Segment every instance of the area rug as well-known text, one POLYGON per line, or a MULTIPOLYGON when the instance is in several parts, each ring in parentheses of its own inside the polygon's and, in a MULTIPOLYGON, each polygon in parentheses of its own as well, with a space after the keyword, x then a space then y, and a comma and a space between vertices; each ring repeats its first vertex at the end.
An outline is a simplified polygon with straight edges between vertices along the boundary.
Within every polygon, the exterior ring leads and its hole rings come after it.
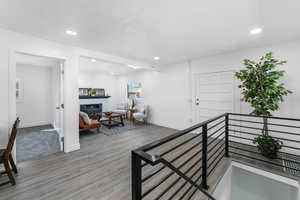
POLYGON ((101 132, 102 133, 108 136, 110 136, 120 134, 130 130, 141 128, 144 126, 145 126, 145 124, 141 122, 137 122, 133 123, 126 121, 124 121, 124 126, 118 125, 120 126, 115 126, 110 129, 108 127, 104 126, 102 126, 100 130, 101 132))
POLYGON ((62 151, 60 150, 59 135, 57 131, 50 125, 46 125, 44 126, 33 127, 27 128, 23 128, 19 129, 17 134, 16 141, 16 152, 17 162, 22 162, 30 160, 36 159, 42 156, 62 151))

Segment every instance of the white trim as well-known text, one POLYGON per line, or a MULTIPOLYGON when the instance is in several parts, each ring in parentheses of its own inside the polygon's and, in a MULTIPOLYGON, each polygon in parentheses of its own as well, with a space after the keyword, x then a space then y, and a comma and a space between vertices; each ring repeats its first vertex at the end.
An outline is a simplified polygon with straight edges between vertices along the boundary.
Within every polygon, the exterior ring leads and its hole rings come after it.
POLYGON ((265 177, 275 180, 279 182, 293 186, 297 188, 299 188, 300 186, 298 181, 282 176, 268 172, 267 171, 256 168, 246 165, 233 161, 232 160, 231 166, 232 168, 232 166, 240 168, 265 177))
MULTIPOLYGON (((67 57, 61 56, 63 57, 56 57, 38 52, 32 52, 25 50, 23 50, 9 49, 9 66, 8 64, 9 70, 9 75, 8 84, 9 88, 8 93, 8 100, 9 104, 8 106, 9 110, 8 117, 8 136, 13 123, 17 116, 16 115, 16 103, 17 105, 15 92, 16 86, 16 54, 18 53, 30 55, 40 56, 58 59, 63 61, 61 62, 65 64, 67 60, 67 57)), ((67 133, 66 135, 64 130, 64 149, 73 149, 77 150, 78 144, 76 148, 74 147, 70 147, 68 148, 66 144, 68 139, 67 133)), ((13 156, 15 160, 16 157, 16 151, 17 145, 14 145, 13 156)), ((65 94, 65 82, 64 82, 60 85, 64 88, 64 92, 65 94)), ((64 122, 63 124, 63 130, 67 129, 65 124, 64 122)), ((64 117, 65 119, 66 112, 63 112, 64 117)), ((80 144, 79 147, 80 149, 80 144)))
POLYGON ((78 144, 69 145, 65 145, 65 151, 66 153, 78 150, 80 149, 80 143, 76 143, 78 144))
MULTIPOLYGON (((9 49, 8 56, 8 68, 9 66, 8 73, 9 71, 8 78, 8 122, 7 127, 8 133, 7 131, 8 136, 8 140, 9 140, 11 128, 16 118, 16 103, 17 105, 15 92, 16 90, 16 60, 15 51, 11 49, 9 49)), ((15 144, 12 151, 12 155, 14 160, 16 160, 16 144, 15 144)))
POLYGON ((50 120, 49 122, 43 121, 39 121, 41 122, 34 122, 24 123, 22 124, 21 122, 20 128, 35 127, 36 126, 51 125, 52 124, 50 120))

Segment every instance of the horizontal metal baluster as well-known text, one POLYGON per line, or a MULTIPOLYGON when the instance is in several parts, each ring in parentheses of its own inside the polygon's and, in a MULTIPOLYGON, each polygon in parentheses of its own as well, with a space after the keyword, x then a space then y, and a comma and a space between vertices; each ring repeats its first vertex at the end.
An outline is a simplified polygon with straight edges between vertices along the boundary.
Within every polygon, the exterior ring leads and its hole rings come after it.
MULTIPOLYGON (((201 133, 200 133, 195 136, 189 139, 182 143, 181 143, 178 145, 163 153, 158 156, 163 156, 175 150, 181 146, 187 143, 200 136, 201 136, 201 133)), ((141 166, 143 167, 149 164, 147 163, 145 163, 141 166)))
MULTIPOLYGON (((281 124, 272 123, 268 123, 268 125, 277 126, 292 128, 299 128, 300 130, 300 126, 287 125, 281 124)), ((249 123, 262 124, 262 125, 265 123, 261 122, 258 122, 246 120, 232 119, 229 120, 234 121, 245 122, 249 123)))
POLYGON ((230 151, 231 153, 244 157, 255 160, 267 163, 271 165, 275 165, 275 166, 287 168, 295 170, 300 172, 300 170, 292 168, 282 165, 272 162, 261 159, 256 158, 243 154, 238 153, 236 152, 230 151))
POLYGON ((219 128, 219 129, 215 131, 211 134, 207 137, 210 138, 216 134, 217 133, 224 128, 225 128, 225 125, 219 128))
MULTIPOLYGON (((181 154, 170 161, 172 163, 179 159, 180 158, 184 155, 192 150, 200 144, 202 142, 198 142, 189 149, 182 153, 181 154)), ((141 181, 143 182, 147 180, 155 175, 164 169, 165 169, 165 166, 162 167, 152 174, 147 176, 148 177, 146 177, 141 181)), ((195 153, 195 154, 201 152, 201 148, 200 150, 195 153)))
MULTIPOLYGON (((221 151, 221 152, 225 150, 225 143, 223 143, 219 149, 215 152, 213 153, 215 154, 219 153, 221 149, 221 151), (222 147, 223 148, 221 148, 221 147, 222 147)), ((210 156, 210 159, 209 157, 207 161, 210 161, 213 157, 214 159, 214 154, 213 156, 210 156)))
MULTIPOLYGON (((148 189, 142 196, 143 197, 147 196, 150 193, 160 185, 173 175, 175 173, 174 171, 170 173, 164 177, 161 181, 162 182, 160 182, 152 187, 153 188, 148 189)), ((178 169, 180 169, 187 164, 187 163, 198 155, 198 152, 195 153, 195 154, 179 166, 178 169)), ((199 159, 198 162, 202 160, 200 159, 199 159)))
MULTIPOLYGON (((259 152, 254 151, 245 149, 239 147, 233 146, 229 146, 232 148, 247 152, 252 153, 259 155, 261 155, 261 153, 259 152)), ((283 161, 293 162, 299 165, 300 165, 300 162, 299 162, 292 160, 282 158, 279 157, 275 158, 275 159, 283 161)))
MULTIPOLYGON (((174 181, 162 192, 153 200, 157 200, 159 199, 165 194, 175 185, 183 178, 181 177, 179 177, 174 181)), ((197 162, 201 161, 201 159, 197 161, 190 167, 184 172, 182 173, 186 174, 190 171, 198 164, 200 164, 197 162)), ((201 167, 200 167, 193 173, 199 172, 200 169, 201 171, 201 167)))
POLYGON ((213 164, 213 166, 209 173, 208 174, 209 177, 210 175, 213 171, 218 165, 222 160, 224 156, 225 158, 225 151, 224 153, 215 164, 214 166, 213 164))
MULTIPOLYGON (((300 134, 296 133, 288 132, 284 131, 280 131, 269 129, 267 130, 270 132, 272 132, 286 134, 300 136, 300 134)), ((259 130, 261 131, 264 129, 253 127, 245 126, 233 124, 229 124, 229 126, 231 126, 243 128, 247 128, 255 130, 259 130)))
POLYGON ((222 138, 218 141, 220 142, 218 142, 208 150, 207 154, 208 152, 208 154, 218 146, 222 141, 225 142, 224 138, 225 140, 225 137, 222 138))
MULTIPOLYGON (((250 133, 245 131, 241 131, 237 130, 229 129, 229 131, 236 132, 240 133, 245 134, 256 136, 261 136, 261 134, 250 133)), ((279 137, 273 136, 272 137, 276 139, 292 142, 299 143, 300 143, 300 141, 289 139, 279 137)))
POLYGON ((216 137, 215 136, 214 140, 213 140, 208 143, 208 147, 210 145, 216 140, 223 135, 225 135, 225 131, 221 133, 216 137))
MULTIPOLYGON (((177 194, 177 193, 181 191, 184 186, 189 182, 187 181, 185 181, 184 184, 183 184, 174 192, 172 196, 168 198, 168 200, 172 200, 177 194)), ((197 170, 192 174, 191 179, 193 179, 193 178, 197 173, 198 172, 200 171, 202 167, 200 167, 199 170, 197 170)), ((195 182, 197 182, 197 180, 201 178, 201 174, 196 180, 195 182)))
POLYGON ((223 123, 224 122, 226 121, 224 120, 221 121, 215 124, 207 129, 208 131, 223 123))

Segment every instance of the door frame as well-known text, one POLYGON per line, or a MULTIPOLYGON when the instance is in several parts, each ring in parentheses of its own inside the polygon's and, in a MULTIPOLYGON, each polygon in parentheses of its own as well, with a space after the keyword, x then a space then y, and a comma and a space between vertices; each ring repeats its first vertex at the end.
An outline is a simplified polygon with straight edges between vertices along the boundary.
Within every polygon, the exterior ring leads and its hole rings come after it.
MULTIPOLYGON (((9 138, 12 125, 14 122, 17 116, 16 111, 16 103, 17 105, 16 98, 16 92, 15 94, 16 88, 16 58, 16 54, 24 54, 36 56, 46 57, 61 60, 63 64, 63 65, 65 69, 66 58, 62 57, 56 57, 45 55, 39 53, 13 49, 9 49, 8 68, 8 98, 8 125, 7 123, 8 131, 8 138, 9 138)), ((66 142, 67 138, 64 130, 66 130, 65 127, 65 123, 63 123, 62 128, 64 132, 64 148, 63 146, 64 152, 66 149, 66 142)), ((14 159, 16 163, 17 162, 16 157, 16 142, 15 144, 12 153, 14 159)), ((64 80, 62 84, 61 82, 61 86, 63 89, 63 99, 65 99, 65 84, 64 80)), ((63 112, 63 120, 66 117, 65 112, 63 112)))
MULTIPOLYGON (((64 145, 63 147, 64 141, 64 131, 63 127, 64 121, 64 87, 62 87, 62 86, 64 82, 64 71, 65 65, 64 67, 64 62, 60 60, 59 63, 59 65, 52 68, 55 68, 54 75, 57 76, 57 79, 53 79, 52 77, 52 81, 57 81, 59 83, 59 87, 56 87, 58 85, 55 85, 55 93, 54 92, 55 97, 55 101, 54 105, 55 109, 54 115, 53 126, 59 134, 60 138, 60 143, 61 151, 64 151, 64 145)), ((53 72, 52 75, 53 77, 53 72)))
MULTIPOLYGON (((192 102, 192 111, 191 115, 192 119, 192 123, 194 124, 196 123, 195 114, 194 114, 196 106, 196 99, 195 101, 196 93, 196 88, 195 84, 196 76, 207 75, 221 73, 231 72, 234 75, 236 71, 237 70, 231 69, 229 70, 223 70, 207 72, 192 73, 192 82, 191 80, 192 88, 191 94, 192 102)), ((233 77, 233 89, 232 87, 233 93, 233 108, 235 112, 237 110, 236 99, 236 89, 237 91, 236 82, 236 78, 233 77)))

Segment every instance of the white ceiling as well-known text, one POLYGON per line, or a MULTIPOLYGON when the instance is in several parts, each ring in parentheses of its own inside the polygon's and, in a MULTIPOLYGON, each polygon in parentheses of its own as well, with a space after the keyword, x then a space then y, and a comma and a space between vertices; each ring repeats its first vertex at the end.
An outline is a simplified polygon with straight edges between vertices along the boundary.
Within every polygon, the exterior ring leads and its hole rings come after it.
POLYGON ((25 54, 19 53, 17 53, 16 56, 16 63, 19 64, 31 65, 35 66, 44 67, 58 67, 61 62, 61 60, 55 58, 51 58, 39 56, 25 54))
POLYGON ((224 1, 218 0, 0 0, 0 27, 75 46, 101 51, 158 65, 176 62, 192 58, 215 54, 250 47, 289 40, 300 39, 300 0, 228 0, 224 1), (262 35, 256 37, 249 35, 249 29, 260 25, 264 30, 262 35), (74 38, 65 35, 65 31, 68 27, 78 32, 78 36, 74 38), (159 56, 162 60, 154 61, 152 56, 159 56))
POLYGON ((97 59, 96 62, 92 62, 91 60, 93 59, 86 57, 80 57, 79 62, 79 68, 80 72, 91 73, 100 73, 110 75, 122 75, 137 71, 138 69, 134 69, 129 67, 125 64, 119 63, 114 63, 97 59))

